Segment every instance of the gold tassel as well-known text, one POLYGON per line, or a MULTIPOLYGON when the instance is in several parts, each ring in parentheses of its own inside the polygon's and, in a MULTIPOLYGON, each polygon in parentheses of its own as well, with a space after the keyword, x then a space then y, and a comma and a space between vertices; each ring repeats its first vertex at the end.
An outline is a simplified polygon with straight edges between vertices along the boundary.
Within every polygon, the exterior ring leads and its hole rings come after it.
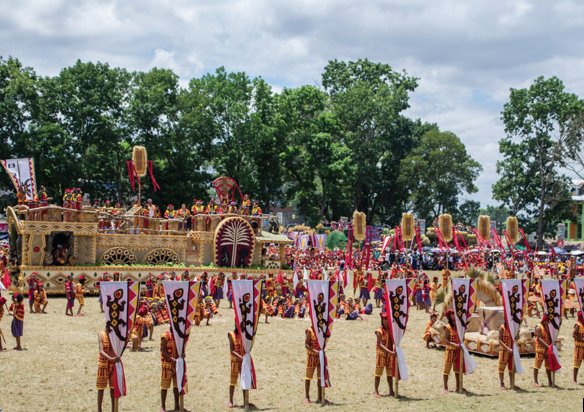
POLYGON ((414 228, 415 222, 414 217, 412 214, 404 213, 402 217, 402 237, 404 241, 412 241, 414 236, 414 228))
POLYGON ((353 215, 353 233, 356 240, 361 241, 365 241, 366 223, 366 215, 363 213, 355 211, 353 215))
POLYGON ((453 239, 452 234, 453 236, 452 231, 453 226, 452 219, 451 215, 447 214, 443 214, 439 216, 439 225, 443 238, 446 242, 449 242, 453 239))
POLYGON ((490 238, 490 217, 485 215, 481 215, 478 219, 478 230, 480 235, 484 240, 488 241, 490 238))
POLYGON ((506 223, 508 236, 511 243, 516 244, 518 240, 518 221, 516 217, 508 217, 506 223))

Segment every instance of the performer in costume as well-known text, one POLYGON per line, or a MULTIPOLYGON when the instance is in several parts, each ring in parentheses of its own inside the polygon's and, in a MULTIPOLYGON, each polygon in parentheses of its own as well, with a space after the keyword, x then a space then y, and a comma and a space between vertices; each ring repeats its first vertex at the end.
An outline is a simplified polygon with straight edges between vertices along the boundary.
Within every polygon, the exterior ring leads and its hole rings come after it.
POLYGON ((374 296, 376 307, 376 308, 380 308, 381 306, 381 302, 383 298, 383 293, 385 282, 385 277, 384 275, 380 273, 378 278, 377 278, 375 287, 374 288, 374 296))
POLYGON ((251 200, 250 202, 248 194, 245 194, 241 206, 241 214, 245 216, 249 216, 250 212, 251 204, 251 200))
MULTIPOLYGON (((175 404, 173 410, 180 410, 179 399, 179 395, 176 374, 176 361, 178 357, 174 339, 172 332, 170 330, 163 333, 161 337, 161 344, 160 348, 161 354, 161 365, 162 369, 161 376, 161 412, 166 412, 166 402, 167 392, 172 383, 175 404)), ((181 357, 184 359, 186 355, 182 354, 181 357)))
MULTIPOLYGON (((500 390, 506 390, 504 382, 504 373, 507 367, 509 371, 510 381, 511 383, 511 378, 512 370, 511 365, 513 353, 512 347, 513 345, 512 337, 506 322, 499 327, 499 355, 498 370, 500 382, 500 390)), ((522 389, 515 385, 515 386, 510 389, 522 389)))
POLYGON ((85 289, 84 285, 86 280, 84 276, 80 275, 78 279, 79 281, 76 286, 75 291, 75 297, 78 301, 79 305, 77 316, 84 316, 81 312, 81 311, 84 306, 84 295, 86 290, 85 289))
POLYGON ((283 276, 283 282, 281 286, 281 288, 282 296, 287 299, 290 293, 291 285, 290 280, 287 275, 283 276))
POLYGON ((542 387, 538 382, 538 373, 544 363, 549 385, 552 388, 552 376, 549 364, 549 349, 551 345, 550 333, 548 328, 549 320, 547 315, 544 315, 539 325, 535 328, 536 340, 535 344, 536 354, 534 368, 534 381, 535 387, 542 387))
POLYGON ((368 271, 366 275, 364 275, 360 276, 358 280, 360 288, 360 292, 359 299, 363 299, 363 305, 365 306, 370 298, 369 283, 369 279, 372 275, 368 271))
MULTIPOLYGON (((0 297, 0 323, 4 315, 4 308, 6 304, 7 299, 1 296, 0 297)), ((2 345, 2 340, 4 339, 1 328, 0 329, 0 352, 7 350, 2 345)))
POLYGON ((275 280, 273 277, 273 273, 270 272, 266 281, 266 285, 267 297, 269 298, 273 298, 277 297, 277 294, 275 280))
POLYGON ((205 210, 205 213, 209 215, 212 214, 216 214, 217 212, 217 208, 213 199, 210 199, 208 204, 205 210))
POLYGON ((179 230, 186 230, 187 228, 187 224, 188 220, 191 216, 191 215, 190 211, 186 208, 186 204, 182 204, 181 208, 177 211, 177 218, 180 219, 179 226, 179 230))
POLYGON ((236 204, 235 202, 231 202, 229 205, 228 210, 227 208, 227 213, 233 214, 237 214, 238 213, 238 209, 236 204))
MULTIPOLYGON (((28 291, 29 313, 33 313, 34 293, 37 287, 38 280, 36 276, 37 276, 37 272, 32 272, 28 280, 27 281, 29 289, 28 291)), ((0 273, 0 276, 4 274, 0 273)))
POLYGON ((426 343, 426 348, 436 348, 436 345, 432 342, 434 342, 432 333, 431 329, 435 323, 437 319, 437 314, 435 313, 431 313, 430 318, 426 325, 425 331, 423 337, 423 339, 426 343))
POLYGON ((577 381, 577 377, 579 369, 584 359, 584 316, 582 310, 577 313, 578 320, 574 327, 573 335, 575 347, 574 350, 573 373, 573 384, 578 385, 577 381))
POLYGON ((227 280, 227 293, 229 304, 229 309, 233 308, 232 303, 233 305, 233 293, 231 285, 231 281, 233 280, 237 280, 238 278, 237 272, 233 271, 230 279, 227 280))
POLYGON ((67 304, 66 309, 66 315, 71 316, 75 316, 73 315, 73 311, 75 296, 75 289, 73 285, 72 276, 68 275, 65 283, 66 293, 67 304))
MULTIPOLYGON (((164 214, 164 218, 170 220, 174 220, 177 215, 176 211, 174 210, 174 206, 171 204, 169 204, 164 214)), ((168 222, 166 222, 165 225, 165 230, 168 230, 168 222)))
POLYGON ((217 308, 219 308, 221 299, 223 299, 224 296, 223 291, 223 286, 225 282, 225 274, 221 271, 213 280, 214 289, 213 294, 213 299, 217 308))
POLYGON ((453 310, 449 310, 445 313, 449 324, 445 328, 445 337, 446 349, 445 353, 443 374, 444 386, 443 392, 448 394, 448 380, 452 368, 454 369, 456 381, 456 391, 458 392, 460 388, 460 377, 461 373, 460 364, 460 356, 462 356, 462 351, 455 321, 455 315, 453 310))
POLYGON ((116 357, 111 347, 108 335, 106 330, 105 330, 98 333, 98 341, 99 351, 96 388, 98 393, 98 397, 97 401, 98 405, 98 412, 102 412, 102 406, 105 388, 110 387, 110 394, 113 410, 114 398, 114 383, 115 363, 119 362, 120 358, 116 357))
POLYGON ((233 331, 228 333, 228 337, 230 350, 230 368, 229 401, 228 408, 234 408, 234 402, 233 398, 238 379, 241 374, 244 351, 241 338, 236 324, 236 326, 233 331))
POLYGON ((13 296, 13 302, 9 308, 9 313, 13 318, 11 329, 13 337, 15 337, 16 341, 16 346, 13 350, 23 350, 21 343, 21 338, 23 335, 23 330, 25 310, 24 304, 22 303, 24 299, 23 294, 18 293, 13 296))
POLYGON ((146 282, 146 286, 147 290, 146 295, 148 298, 152 298, 153 297, 154 289, 156 282, 156 281, 153 274, 150 271, 149 276, 146 282))
POLYGON ((258 206, 258 202, 256 201, 254 201, 251 215, 254 216, 260 216, 262 215, 262 211, 260 207, 258 206))
POLYGON ((37 282, 37 288, 34 293, 34 307, 36 313, 47 313, 45 310, 48 303, 47 298, 46 292, 43 286, 43 282, 37 282))
MULTIPOLYGON (((305 346, 307 354, 305 382, 305 398, 304 403, 311 403, 310 398, 310 384, 313 377, 316 368, 317 376, 317 388, 318 392, 317 403, 323 403, 321 381, 321 371, 319 353, 319 344, 311 325, 311 327, 305 331, 305 346)), ((329 401, 324 400, 325 404, 329 401)))
POLYGON ((441 286, 443 285, 438 283, 438 277, 434 276, 432 281, 430 284, 430 299, 433 305, 432 307, 432 311, 436 310, 435 309, 436 303, 436 298, 438 290, 442 287, 441 286))
POLYGON ((375 381, 374 379, 375 391, 374 396, 378 398, 382 397, 379 393, 379 385, 385 368, 389 390, 389 396, 394 396, 393 383, 393 379, 395 376, 395 364, 396 360, 395 351, 392 350, 394 346, 389 327, 388 319, 386 313, 380 314, 381 320, 381 327, 375 332, 377 340, 376 349, 376 354, 375 381))

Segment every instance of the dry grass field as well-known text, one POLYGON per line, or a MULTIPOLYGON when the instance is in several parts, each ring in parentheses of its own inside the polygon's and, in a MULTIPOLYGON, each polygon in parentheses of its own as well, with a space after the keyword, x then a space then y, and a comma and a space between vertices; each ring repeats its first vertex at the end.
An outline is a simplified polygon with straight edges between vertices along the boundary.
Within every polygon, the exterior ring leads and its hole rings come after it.
MULTIPOLYGON (((413 307, 403 344, 411 380, 400 382, 400 400, 385 396, 379 399, 373 397, 373 375, 375 359, 375 331, 379 326, 379 308, 365 321, 336 321, 327 352, 333 386, 325 393, 331 405, 303 404, 305 363, 304 332, 310 325, 309 320, 284 320, 272 318, 268 326, 261 321, 252 354, 255 363, 259 388, 251 392, 250 399, 261 411, 372 411, 392 409, 407 411, 447 411, 469 409, 476 411, 538 411, 542 410, 581 411, 584 387, 571 385, 573 346, 571 334, 575 321, 571 318, 563 323, 561 335, 567 338, 561 357, 563 372, 556 377, 561 389, 549 389, 542 370, 540 382, 546 382, 546 387, 538 389, 533 386, 532 373, 533 357, 522 358, 526 373, 517 377, 517 382, 524 390, 517 392, 499 390, 496 359, 474 356, 478 368, 474 374, 465 376, 464 384, 469 394, 442 394, 443 350, 426 350, 421 339, 428 316, 413 307)), ((4 412, 37 411, 96 411, 96 395, 95 385, 98 351, 97 334, 105 324, 96 298, 86 298, 85 317, 65 317, 65 298, 52 298, 49 303, 47 316, 26 314, 23 343, 26 350, 0 353, 0 409, 4 412)), ((194 327, 187 351, 187 363, 190 391, 185 398, 185 407, 194 411, 212 411, 225 410, 228 402, 229 352, 227 334, 233 327, 233 310, 227 310, 228 302, 224 301, 220 310, 222 317, 213 318, 210 326, 194 327)), ((169 326, 157 326, 153 341, 144 341, 145 352, 125 352, 123 359, 126 375, 128 396, 120 400, 120 411, 159 411, 160 335, 169 326)), ((15 345, 10 332, 11 317, 6 315, 0 325, 11 348, 15 345)), ((236 393, 237 410, 241 410, 242 397, 239 389, 236 393)), ((103 410, 109 410, 109 397, 106 393, 103 410)), ((388 393, 387 385, 382 381, 382 394, 388 393)), ((535 326, 537 319, 531 317, 528 324, 535 326)), ((315 380, 311 396, 316 399, 315 380)), ((172 406, 172 397, 170 393, 167 405, 172 406)), ((451 375, 451 390, 455 383, 451 375)))

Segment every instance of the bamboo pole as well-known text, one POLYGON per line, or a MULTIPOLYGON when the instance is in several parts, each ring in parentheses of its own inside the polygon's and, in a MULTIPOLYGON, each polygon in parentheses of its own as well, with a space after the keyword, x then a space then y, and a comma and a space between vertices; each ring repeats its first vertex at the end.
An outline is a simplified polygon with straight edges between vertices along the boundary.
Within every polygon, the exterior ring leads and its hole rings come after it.
POLYGON ((184 412, 184 395, 179 395, 179 402, 180 412, 184 412))
POLYGON ((250 407, 249 406, 249 390, 244 390, 244 405, 245 411, 249 411, 250 407))
MULTIPOLYGON (((463 368, 463 352, 461 347, 459 347, 460 352, 459 353, 459 366, 460 370, 459 377, 459 393, 463 393, 464 392, 463 385, 463 377, 464 373, 463 368)), ((459 345, 462 345, 462 341, 461 344, 459 345)))
POLYGON ((511 356, 510 375, 510 385, 511 389, 515 389, 515 366, 514 361, 513 352, 512 351, 510 356, 511 356))
POLYGON ((325 387, 327 386, 321 386, 321 394, 322 398, 321 399, 321 403, 324 405, 326 403, 325 392, 325 387))
POLYGON ((119 412, 119 398, 114 398, 113 403, 113 412, 119 412))
POLYGON ((394 379, 395 379, 395 384, 394 395, 397 399, 399 396, 399 366, 397 361, 397 357, 396 355, 395 364, 395 369, 396 371, 394 379))

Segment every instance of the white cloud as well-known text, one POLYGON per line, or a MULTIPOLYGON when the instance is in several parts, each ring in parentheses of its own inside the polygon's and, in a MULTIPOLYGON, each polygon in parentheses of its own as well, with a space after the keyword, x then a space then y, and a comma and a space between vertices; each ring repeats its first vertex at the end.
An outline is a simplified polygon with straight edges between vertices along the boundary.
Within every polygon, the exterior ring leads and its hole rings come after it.
POLYGON ((170 68, 180 76, 181 85, 222 65, 229 71, 244 71, 252 77, 261 75, 276 89, 319 83, 323 68, 329 59, 352 60, 363 58, 387 63, 397 70, 406 69, 409 74, 420 78, 418 90, 413 94, 408 115, 439 124, 442 130, 452 130, 463 140, 472 156, 483 164, 484 171, 477 183, 481 191, 473 197, 485 204, 492 201, 490 187, 496 180, 495 163, 499 158, 497 142, 503 135, 500 113, 511 88, 527 87, 538 75, 556 75, 564 80, 568 91, 584 96, 584 41, 584 3, 576 0, 551 2, 532 0, 445 0, 437 2, 418 0, 373 0, 365 2, 350 0, 301 0, 290 2, 262 0, 191 1, 187 0, 4 0, 0 17, 0 53, 17 57, 42 75, 56 75, 62 67, 74 64, 77 59, 106 62, 132 70, 148 70, 155 66, 170 68))

